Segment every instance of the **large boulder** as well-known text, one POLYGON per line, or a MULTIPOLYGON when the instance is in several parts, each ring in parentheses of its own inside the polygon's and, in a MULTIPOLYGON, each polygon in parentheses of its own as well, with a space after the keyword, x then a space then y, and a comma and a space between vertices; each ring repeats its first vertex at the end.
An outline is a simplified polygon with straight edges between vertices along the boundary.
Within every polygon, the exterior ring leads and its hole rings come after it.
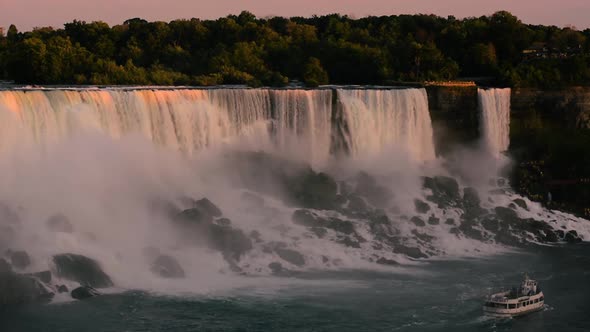
POLYGON ((239 261, 242 256, 253 248, 252 240, 241 230, 227 226, 212 224, 208 226, 209 238, 209 246, 222 252, 227 259, 239 261))
POLYGON ((419 199, 415 199, 414 201, 415 209, 417 213, 423 214, 427 213, 430 209, 430 206, 425 202, 419 199))
POLYGON ((53 299, 54 293, 36 278, 31 276, 21 275, 11 272, 4 273, 0 273, 0 309, 20 305, 36 303, 48 303, 53 299))
POLYGON ((151 271, 160 276, 166 278, 185 278, 185 272, 181 266, 176 259, 170 256, 166 255, 159 255, 153 263, 151 267, 151 271))
POLYGON ((423 187, 426 188, 431 189, 432 195, 426 198, 430 201, 437 204, 441 208, 449 206, 455 206, 460 198, 460 194, 458 182, 453 178, 445 176, 435 176, 435 178, 425 177, 423 183, 423 187))
POLYGON ((569 230, 565 235, 565 241, 569 243, 577 243, 582 242, 582 240, 579 236, 577 232, 574 230, 569 230))
POLYGON ((480 205, 481 201, 478 193, 476 189, 469 187, 468 187, 464 189, 463 199, 463 203, 464 207, 469 208, 473 208, 480 207, 480 205))
POLYGON ((288 189, 295 203, 307 208, 320 209, 332 209, 336 207, 336 199, 338 187, 336 181, 328 175, 324 173, 315 173, 312 169, 298 176, 290 178, 288 181, 288 189))
POLYGON ((204 198, 195 202, 194 207, 211 217, 221 217, 222 215, 222 211, 214 204, 208 199, 204 198))
POLYGON ((87 286, 82 286, 73 290, 71 293, 72 298, 79 300, 83 300, 94 297, 100 295, 100 293, 95 289, 91 287, 87 286))
POLYGON ((286 246, 281 244, 282 245, 276 245, 273 250, 280 258, 292 264, 297 266, 301 266, 305 265, 305 260, 304 256, 300 253, 294 250, 286 248, 286 246))
POLYGON ((92 259, 81 255, 67 253, 53 256, 53 261, 55 265, 57 275, 63 278, 79 282, 81 285, 88 286, 95 288, 104 288, 113 286, 113 283, 109 276, 102 270, 99 263, 92 259))
POLYGON ((0 259, 0 275, 7 274, 12 272, 12 268, 11 266, 5 259, 1 258, 0 259))

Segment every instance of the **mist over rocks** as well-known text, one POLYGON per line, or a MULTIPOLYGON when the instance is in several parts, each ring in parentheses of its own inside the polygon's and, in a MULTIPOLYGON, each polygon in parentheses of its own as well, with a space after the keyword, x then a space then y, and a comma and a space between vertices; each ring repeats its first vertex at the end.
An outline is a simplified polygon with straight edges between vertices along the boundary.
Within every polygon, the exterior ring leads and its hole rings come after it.
MULTIPOLYGON (((112 92, 108 89, 93 91, 30 91, 15 94, 19 102, 33 97, 53 102, 41 110, 25 108, 25 112, 43 112, 53 131, 31 132, 29 136, 15 132, 16 148, 23 140, 37 146, 35 140, 50 134, 43 154, 30 146, 12 151, 20 157, 0 165, 0 180, 7 184, 0 197, 8 197, 0 207, 0 249, 25 250, 31 263, 22 269, 7 254, 0 262, 0 267, 16 284, 33 279, 51 294, 69 290, 112 287, 162 292, 207 292, 209 287, 239 287, 243 274, 251 281, 260 276, 290 277, 317 270, 366 269, 392 270, 438 257, 477 257, 494 254, 505 247, 520 247, 590 240, 587 221, 546 208, 514 193, 508 180, 498 181, 501 165, 497 155, 468 151, 453 160, 434 159, 427 112, 412 113, 417 122, 405 118, 404 107, 427 111, 421 89, 409 91, 269 91, 262 89, 169 90, 139 89, 112 92), (55 117, 54 106, 74 99, 84 105, 84 112, 63 112, 68 121, 55 117), (329 139, 333 133, 349 147, 346 154, 326 156, 332 147, 329 139), (334 97, 338 105, 348 103, 338 119, 330 118, 334 97), (24 176, 14 180, 13 161, 24 176), (139 133, 128 134, 127 128, 135 128, 139 133), (338 132, 330 132, 334 119, 338 132), (61 132, 74 127, 78 132, 61 132)), ((33 302, 45 298, 39 287, 20 287, 22 293, 9 301, 33 302)), ((5 145, 0 145, 0 162, 11 154, 3 154, 5 145)))

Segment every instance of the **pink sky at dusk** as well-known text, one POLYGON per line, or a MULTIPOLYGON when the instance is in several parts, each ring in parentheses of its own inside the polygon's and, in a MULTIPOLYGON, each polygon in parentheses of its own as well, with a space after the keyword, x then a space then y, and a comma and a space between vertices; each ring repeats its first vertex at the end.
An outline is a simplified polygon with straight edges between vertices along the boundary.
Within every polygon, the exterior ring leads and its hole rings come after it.
POLYGON ((75 19, 89 21, 101 20, 111 24, 119 24, 129 18, 140 17, 151 21, 156 20, 170 21, 174 19, 195 17, 206 19, 216 18, 230 14, 237 14, 243 10, 248 10, 260 17, 271 16, 309 16, 315 14, 341 13, 356 17, 371 15, 411 14, 416 13, 436 14, 443 16, 453 15, 459 17, 489 15, 499 10, 508 10, 517 16, 526 23, 564 26, 573 25, 581 29, 590 28, 590 0, 419 0, 342 0, 338 1, 320 0, 249 0, 243 1, 229 0, 42 0, 0 0, 0 27, 7 27, 13 23, 21 30, 29 30, 37 26, 47 26, 62 27, 63 23, 70 22, 75 19))

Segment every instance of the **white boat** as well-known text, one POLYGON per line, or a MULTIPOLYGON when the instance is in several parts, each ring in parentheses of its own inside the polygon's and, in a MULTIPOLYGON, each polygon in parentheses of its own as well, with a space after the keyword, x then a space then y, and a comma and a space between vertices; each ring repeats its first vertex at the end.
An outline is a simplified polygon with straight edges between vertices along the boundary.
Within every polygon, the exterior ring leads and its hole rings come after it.
POLYGON ((512 317, 524 315, 536 311, 542 310, 544 306, 544 295, 536 281, 531 279, 525 274, 524 279, 519 288, 514 288, 509 291, 502 292, 491 295, 486 301, 483 308, 485 314, 496 317, 512 317))

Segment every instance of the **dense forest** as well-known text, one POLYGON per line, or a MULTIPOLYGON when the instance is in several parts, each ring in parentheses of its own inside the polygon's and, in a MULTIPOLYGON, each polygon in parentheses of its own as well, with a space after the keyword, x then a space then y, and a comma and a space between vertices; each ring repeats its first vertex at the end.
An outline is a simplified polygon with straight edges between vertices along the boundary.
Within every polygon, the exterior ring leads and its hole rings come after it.
POLYGON ((489 16, 461 19, 428 15, 409 15, 356 18, 338 15, 284 18, 257 18, 247 11, 215 20, 177 20, 170 22, 150 22, 137 18, 112 27, 105 23, 76 21, 65 24, 63 29, 37 28, 29 32, 19 32, 13 24, 0 37, 0 78, 26 84, 88 84, 99 85, 122 84, 191 85, 245 84, 252 86, 283 86, 294 80, 302 81, 308 86, 327 84, 390 84, 439 80, 471 79, 497 85, 547 87, 578 85, 590 85, 590 29, 578 32, 575 27, 565 28, 525 24, 508 12, 502 11, 489 16))

